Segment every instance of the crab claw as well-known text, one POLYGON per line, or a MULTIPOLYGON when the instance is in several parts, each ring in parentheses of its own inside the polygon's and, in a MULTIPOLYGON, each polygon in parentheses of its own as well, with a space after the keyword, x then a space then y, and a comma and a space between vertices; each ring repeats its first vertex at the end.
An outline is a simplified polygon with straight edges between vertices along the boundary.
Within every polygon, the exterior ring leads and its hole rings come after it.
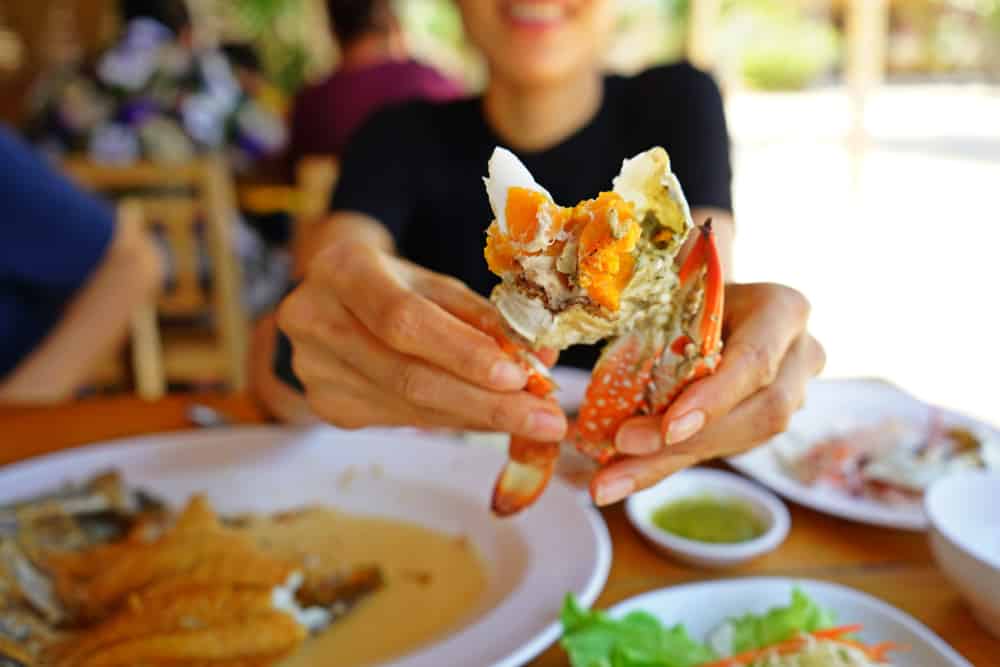
POLYGON ((640 332, 634 331, 611 343, 602 354, 594 370, 580 411, 575 433, 574 443, 581 452, 602 464, 606 463, 617 454, 613 444, 615 434, 624 421, 646 409, 646 388, 649 384, 653 367, 662 350, 656 343, 648 340, 640 332))
POLYGON ((678 310, 669 337, 669 342, 653 372, 649 411, 655 415, 663 412, 683 389, 692 382, 713 372, 719 363, 725 287, 723 271, 711 226, 710 219, 700 229, 700 234, 679 272, 678 310))
POLYGON ((512 436, 509 447, 508 461, 501 472, 494 487, 491 506, 494 513, 502 517, 513 515, 533 503, 545 489, 553 473, 560 446, 558 442, 540 442, 512 436))
MULTIPOLYGON (((512 435, 509 446, 508 459, 495 484, 491 504, 493 512, 499 516, 509 516, 532 504, 545 489, 552 475, 559 452, 559 442, 540 442, 512 435)), ((525 390, 539 397, 549 396, 557 387, 547 368, 527 348, 517 345, 510 336, 497 336, 500 347, 529 373, 525 390)))

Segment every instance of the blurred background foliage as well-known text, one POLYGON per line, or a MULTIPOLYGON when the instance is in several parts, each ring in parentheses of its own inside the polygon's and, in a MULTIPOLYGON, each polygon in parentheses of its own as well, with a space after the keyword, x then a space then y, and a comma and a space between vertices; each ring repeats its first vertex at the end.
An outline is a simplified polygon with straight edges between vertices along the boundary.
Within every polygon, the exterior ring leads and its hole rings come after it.
POLYGON ((765 90, 792 90, 804 88, 832 71, 840 58, 840 44, 839 33, 827 14, 787 0, 728 0, 724 5, 716 55, 722 74, 729 79, 753 88, 765 90))
MULTIPOLYGON (((718 74, 730 84, 765 90, 795 90, 821 82, 838 73, 842 62, 845 0, 724 0, 717 41, 718 74)), ((1000 75, 1000 0, 892 0, 891 4, 891 33, 889 45, 889 73, 921 76, 951 73, 1000 75)), ((629 72, 651 64, 678 60, 684 56, 690 0, 620 0, 616 36, 608 55, 608 66, 615 71, 629 72)), ((414 48, 420 56, 469 81, 474 86, 482 81, 481 65, 464 38, 457 10, 452 0, 400 0, 398 4, 414 48)))
POLYGON ((294 19, 303 13, 303 0, 233 0, 231 4, 232 18, 236 25, 236 29, 244 34, 248 40, 255 44, 264 68, 272 81, 287 93, 292 93, 301 86, 306 77, 309 55, 308 40, 296 27, 303 21, 294 19))
MULTIPOLYGON (((844 16, 849 0, 721 0, 721 15, 714 33, 716 73, 726 86, 770 90, 796 90, 838 79, 844 52, 844 16)), ((921 79, 990 77, 1000 81, 1000 0, 888 0, 891 9, 887 60, 889 76, 921 79)), ((325 75, 336 62, 338 51, 329 34, 324 0, 187 0, 196 18, 196 27, 207 41, 243 41, 253 43, 268 75, 288 94, 308 81, 325 75)), ((20 103, 35 77, 58 61, 94 55, 116 34, 114 0, 0 0, 0 116, 10 119, 20 116, 20 103)), ((609 69, 629 73, 652 64, 679 60, 686 53, 691 0, 615 0, 619 10, 614 39, 607 57, 609 69)), ((482 63, 464 35, 458 11, 452 0, 395 0, 415 55, 466 81, 473 91, 485 80, 482 63)))

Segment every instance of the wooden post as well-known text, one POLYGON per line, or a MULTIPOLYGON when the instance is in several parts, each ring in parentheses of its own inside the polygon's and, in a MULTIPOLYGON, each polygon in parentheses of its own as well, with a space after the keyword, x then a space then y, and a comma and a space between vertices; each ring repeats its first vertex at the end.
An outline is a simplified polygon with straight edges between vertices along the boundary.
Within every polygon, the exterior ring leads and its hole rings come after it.
MULTIPOLYGON (((164 368, 162 346, 159 328, 156 302, 159 292, 147 302, 139 306, 133 316, 130 324, 132 360, 137 394, 144 400, 152 401, 160 399, 165 395, 167 386, 164 368)), ((117 223, 122 226, 146 226, 144 214, 140 204, 134 201, 126 200, 119 206, 117 223)))
POLYGON ((849 0, 846 9, 846 35, 847 39, 846 58, 846 82, 852 99, 853 115, 852 138, 860 141, 864 140, 864 112, 866 100, 871 91, 883 81, 886 67, 886 59, 889 25, 889 9, 887 0, 849 0))
POLYGON ((203 193, 206 212, 206 236, 213 263, 213 286, 215 310, 220 334, 225 351, 231 390, 242 391, 247 387, 247 362, 249 327, 242 300, 242 273, 233 245, 233 227, 237 210, 236 199, 227 166, 220 156, 211 156, 204 161, 204 189, 203 193))
POLYGON ((692 64, 702 69, 711 69, 715 63, 715 42, 721 10, 721 0, 691 0, 687 40, 687 57, 692 64))

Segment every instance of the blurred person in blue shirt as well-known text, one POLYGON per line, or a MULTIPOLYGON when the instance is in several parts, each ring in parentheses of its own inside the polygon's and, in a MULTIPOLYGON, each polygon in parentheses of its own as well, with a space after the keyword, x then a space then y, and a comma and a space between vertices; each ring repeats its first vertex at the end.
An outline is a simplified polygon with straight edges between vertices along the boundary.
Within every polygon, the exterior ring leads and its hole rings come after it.
POLYGON ((50 402, 69 398, 84 384, 95 363, 104 358, 123 337, 133 311, 158 291, 162 273, 160 256, 137 221, 117 220, 111 207, 77 189, 6 128, 0 127, 0 200, 5 204, 0 220, 0 402, 50 402))

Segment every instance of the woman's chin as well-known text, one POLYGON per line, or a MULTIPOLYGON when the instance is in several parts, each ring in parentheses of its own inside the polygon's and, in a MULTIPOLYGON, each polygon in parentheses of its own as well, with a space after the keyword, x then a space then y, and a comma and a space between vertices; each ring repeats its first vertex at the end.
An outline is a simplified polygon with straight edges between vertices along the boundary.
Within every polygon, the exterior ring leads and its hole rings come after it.
POLYGON ((521 58, 516 61, 512 61, 501 63, 495 62, 496 66, 493 71, 493 77, 498 78, 521 89, 534 89, 557 85, 579 78, 583 74, 588 74, 599 71, 599 63, 595 60, 581 63, 580 59, 571 60, 557 57, 551 58, 521 58))

